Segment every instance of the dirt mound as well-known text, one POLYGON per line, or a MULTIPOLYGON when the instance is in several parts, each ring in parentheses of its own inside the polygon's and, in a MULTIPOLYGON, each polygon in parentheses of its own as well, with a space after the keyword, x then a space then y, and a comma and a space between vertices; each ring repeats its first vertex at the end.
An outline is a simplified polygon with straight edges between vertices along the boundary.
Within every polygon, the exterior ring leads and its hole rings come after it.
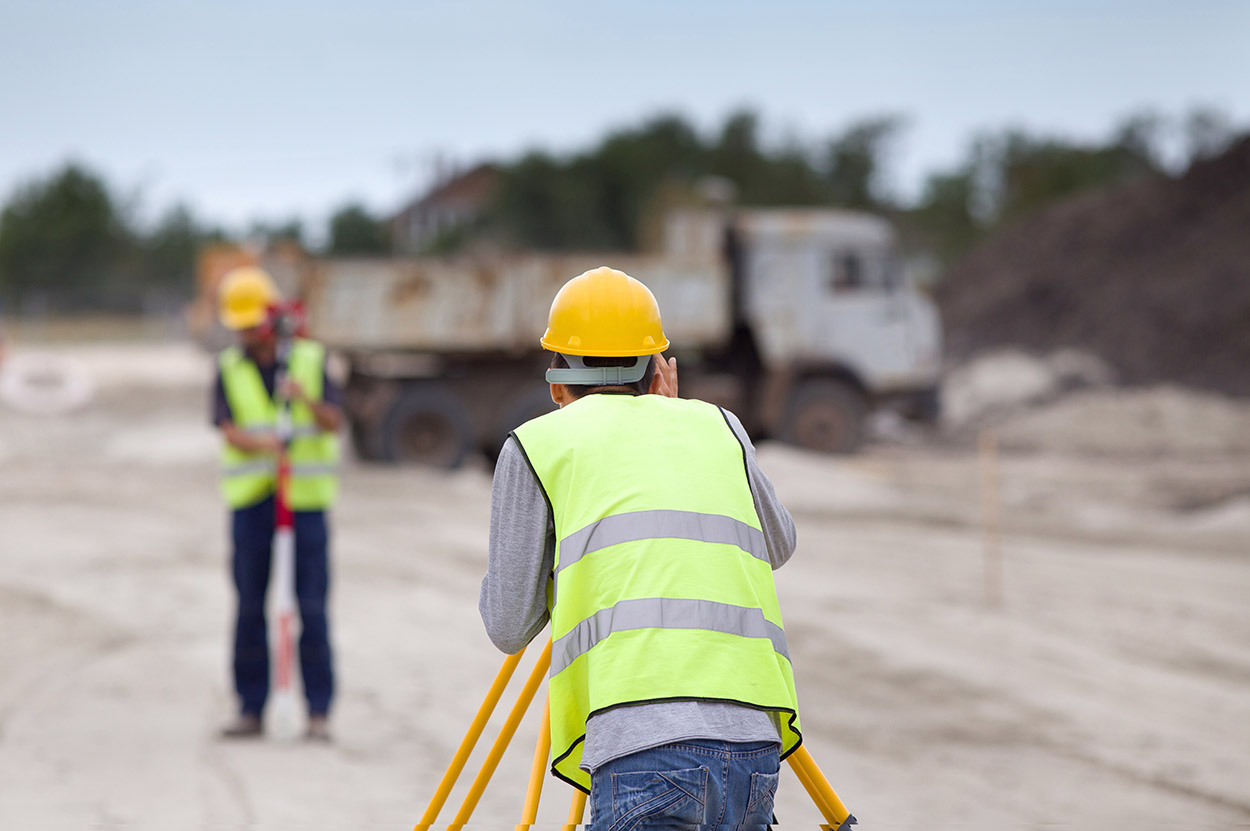
POLYGON ((1029 355, 1017 350, 1004 349, 987 351, 947 373, 942 384, 943 420, 948 427, 959 429, 984 423, 1004 414, 1046 403, 1074 390, 1108 385, 1115 379, 1111 370, 1096 356, 1073 350, 1062 350, 1046 356, 1029 355))
POLYGON ((1243 138, 1219 158, 1194 164, 1180 179, 1158 178, 1076 197, 1015 225, 974 251, 951 271, 938 290, 951 354, 962 358, 991 347, 1011 346, 1044 352, 1070 347, 1092 352, 1108 363, 1124 383, 1137 384, 1168 382, 1239 395, 1250 395, 1250 208, 1250 137, 1243 138))
POLYGON ((1236 399, 1162 386, 1128 391, 1082 390, 1042 407, 1011 415, 994 428, 1007 448, 1038 449, 1096 456, 1113 454, 1153 456, 1189 454, 1250 455, 1250 407, 1236 399))

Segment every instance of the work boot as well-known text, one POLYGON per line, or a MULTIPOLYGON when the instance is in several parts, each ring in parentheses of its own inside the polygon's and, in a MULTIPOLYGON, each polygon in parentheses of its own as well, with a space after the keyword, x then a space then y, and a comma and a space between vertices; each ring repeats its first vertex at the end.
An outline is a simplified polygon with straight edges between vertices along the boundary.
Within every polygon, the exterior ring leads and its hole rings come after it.
POLYGON ((328 718, 324 715, 310 715, 308 720, 304 738, 309 741, 327 743, 331 741, 331 735, 328 724, 328 718))
POLYGON ((239 739, 258 738, 263 735, 263 727, 261 719, 258 715, 242 713, 221 729, 219 736, 223 739, 239 739))

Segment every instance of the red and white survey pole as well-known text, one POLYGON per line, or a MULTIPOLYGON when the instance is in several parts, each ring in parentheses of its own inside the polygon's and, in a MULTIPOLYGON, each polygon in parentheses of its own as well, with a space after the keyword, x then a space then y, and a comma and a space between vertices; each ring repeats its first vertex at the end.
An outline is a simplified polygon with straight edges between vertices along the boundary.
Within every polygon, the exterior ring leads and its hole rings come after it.
POLYGON ((273 674, 273 698, 275 730, 280 737, 293 738, 298 732, 298 709, 294 681, 295 607, 295 544, 293 516, 287 497, 290 477, 289 455, 283 451, 278 462, 275 504, 276 508, 271 591, 273 674))
POLYGON ((271 308, 270 319, 277 338, 277 367, 275 375, 275 406, 277 418, 276 430, 283 447, 277 462, 275 497, 275 523, 270 590, 271 649, 273 662, 273 722, 276 735, 281 738, 294 738, 299 732, 299 710, 294 681, 296 628, 295 555, 295 534, 292 509, 289 500, 291 469, 288 449, 293 433, 289 401, 283 393, 288 374, 292 340, 303 327, 299 306, 271 308))

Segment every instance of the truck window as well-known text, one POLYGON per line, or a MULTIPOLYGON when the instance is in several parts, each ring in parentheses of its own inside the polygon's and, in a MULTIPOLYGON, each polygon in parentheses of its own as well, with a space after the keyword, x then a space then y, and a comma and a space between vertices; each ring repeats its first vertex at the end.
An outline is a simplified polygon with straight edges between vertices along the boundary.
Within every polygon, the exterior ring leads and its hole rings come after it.
POLYGON ((862 258, 857 252, 835 252, 833 259, 833 264, 830 286, 835 293, 862 288, 864 284, 864 271, 862 258))
POLYGON ((832 271, 829 281, 830 289, 835 293, 857 290, 876 290, 893 291, 901 282, 901 263, 892 251, 856 251, 842 250, 834 253, 831 259, 832 271))

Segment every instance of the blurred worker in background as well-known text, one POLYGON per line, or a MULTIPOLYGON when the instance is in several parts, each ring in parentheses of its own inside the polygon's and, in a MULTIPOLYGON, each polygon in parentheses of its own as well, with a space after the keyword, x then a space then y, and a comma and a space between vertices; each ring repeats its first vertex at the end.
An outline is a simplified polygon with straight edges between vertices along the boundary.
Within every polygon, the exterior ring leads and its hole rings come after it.
POLYGON ((234 681, 241 705, 238 717, 221 731, 224 738, 260 737, 270 675, 264 599, 270 578, 275 522, 276 464, 284 446, 277 433, 278 402, 289 402, 292 431, 288 451, 291 467, 289 502, 294 512, 295 558, 295 591, 302 627, 299 643, 300 668, 308 710, 307 738, 329 740, 328 716, 335 685, 327 613, 329 577, 327 512, 337 494, 337 432, 342 421, 340 393, 327 376, 324 346, 298 337, 291 344, 285 384, 277 391, 278 334, 274 325, 280 297, 269 275, 255 267, 232 270, 221 282, 219 294, 221 323, 237 333, 238 343, 220 353, 213 397, 213 423, 222 431, 222 492, 232 512, 233 575, 239 601, 233 655, 234 681))
POLYGON ((801 742, 793 677, 772 574, 795 550, 795 525, 757 464, 754 449, 737 416, 706 402, 677 399, 676 362, 659 355, 668 346, 655 298, 644 285, 616 269, 598 268, 574 278, 555 296, 542 346, 556 353, 546 377, 559 410, 527 422, 510 435, 498 459, 493 485, 488 571, 483 581, 479 606, 489 637, 504 653, 517 653, 552 620, 553 647, 549 686, 555 775, 590 793, 592 827, 605 829, 613 823, 761 827, 770 821, 781 759, 801 742))

